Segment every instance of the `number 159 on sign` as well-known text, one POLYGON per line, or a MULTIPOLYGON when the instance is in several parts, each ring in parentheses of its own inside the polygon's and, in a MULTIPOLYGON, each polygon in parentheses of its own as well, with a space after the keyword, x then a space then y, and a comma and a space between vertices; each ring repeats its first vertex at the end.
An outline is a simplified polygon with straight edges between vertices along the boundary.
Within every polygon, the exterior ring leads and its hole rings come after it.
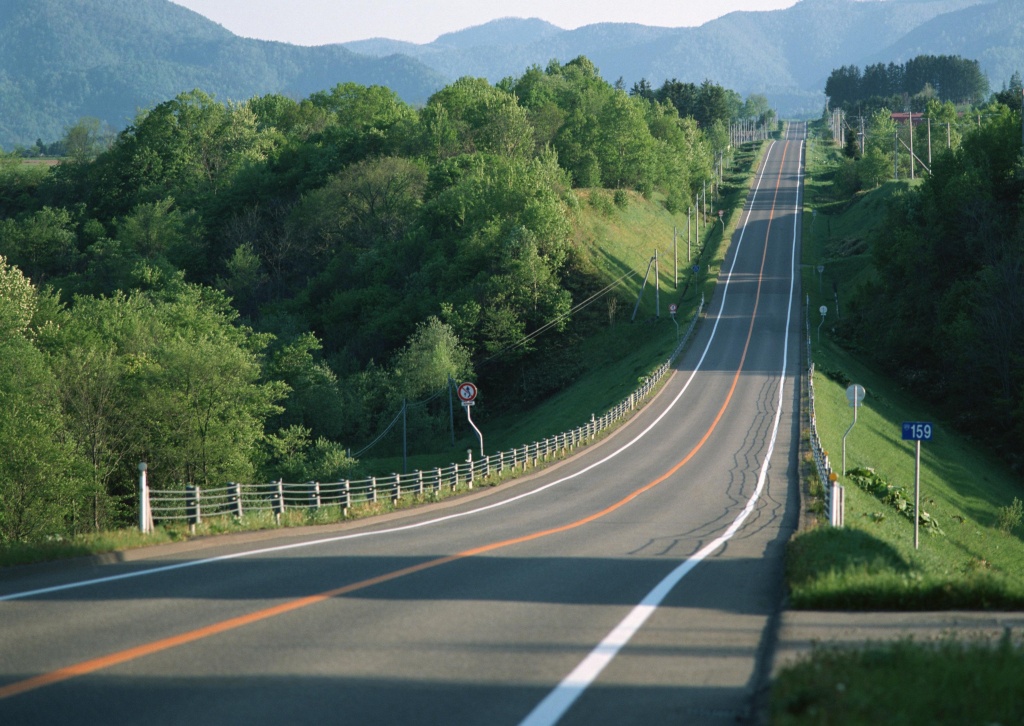
POLYGON ((932 440, 934 428, 932 423, 928 422, 904 422, 902 425, 902 440, 924 441, 928 441, 932 440))

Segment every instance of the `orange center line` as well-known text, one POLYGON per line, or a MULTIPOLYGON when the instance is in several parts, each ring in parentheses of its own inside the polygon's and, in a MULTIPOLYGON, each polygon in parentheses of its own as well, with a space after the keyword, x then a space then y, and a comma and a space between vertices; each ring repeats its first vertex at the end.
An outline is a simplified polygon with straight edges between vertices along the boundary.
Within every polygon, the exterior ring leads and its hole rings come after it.
MULTIPOLYGON (((701 450, 719 424, 735 393, 750 345, 759 302, 767 253, 767 243, 775 213, 782 173, 781 167, 769 216, 754 305, 746 338, 739 364, 726 397, 710 426, 691 451, 662 475, 602 510, 567 524, 517 537, 471 548, 455 554, 437 558, 316 594, 292 600, 244 615, 231 618, 196 629, 119 651, 35 676, 0 687, 0 700, 28 692, 135 660, 308 607, 322 602, 460 560, 572 530, 598 520, 617 510, 672 477, 701 450)), ((784 164, 789 145, 787 141, 784 145, 782 164, 784 164)))

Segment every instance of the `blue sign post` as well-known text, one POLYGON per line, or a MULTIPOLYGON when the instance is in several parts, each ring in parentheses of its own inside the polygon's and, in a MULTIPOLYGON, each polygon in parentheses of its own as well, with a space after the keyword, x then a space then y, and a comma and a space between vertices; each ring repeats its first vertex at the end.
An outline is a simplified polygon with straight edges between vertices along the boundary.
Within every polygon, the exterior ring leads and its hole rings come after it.
POLYGON ((922 441, 931 441, 934 433, 934 425, 930 422, 902 422, 902 440, 915 441, 915 501, 914 524, 914 548, 919 549, 920 491, 920 458, 922 441))

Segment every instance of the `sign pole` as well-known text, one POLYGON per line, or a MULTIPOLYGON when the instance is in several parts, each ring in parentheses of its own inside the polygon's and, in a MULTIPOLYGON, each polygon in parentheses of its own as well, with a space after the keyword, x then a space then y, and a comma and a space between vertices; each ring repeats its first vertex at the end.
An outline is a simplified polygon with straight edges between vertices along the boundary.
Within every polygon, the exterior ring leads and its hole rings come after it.
POLYGON ((843 451, 842 476, 846 476, 846 440, 857 422, 857 415, 860 402, 864 399, 866 392, 863 386, 858 384, 854 384, 848 387, 846 394, 848 399, 854 410, 853 422, 842 439, 843 451))
POLYGON ((480 449, 481 457, 485 457, 484 450, 483 437, 481 432, 472 420, 471 415, 471 407, 475 403, 471 401, 462 402, 467 414, 467 420, 476 433, 480 444, 480 449))
POLYGON ((934 425, 930 422, 903 422, 902 427, 902 439, 915 441, 915 472, 914 513, 914 546, 915 550, 919 549, 920 498, 921 441, 932 441, 934 433, 934 425))
POLYGON ((915 550, 919 549, 919 532, 920 510, 920 470, 921 448, 921 439, 916 440, 915 471, 915 499, 914 522, 914 546, 915 550))
POLYGON ((484 450, 483 437, 481 432, 472 420, 471 415, 471 408, 475 403, 475 399, 478 393, 476 385, 470 382, 465 382, 459 385, 457 392, 467 415, 467 420, 478 436, 480 447, 481 457, 485 457, 484 450))

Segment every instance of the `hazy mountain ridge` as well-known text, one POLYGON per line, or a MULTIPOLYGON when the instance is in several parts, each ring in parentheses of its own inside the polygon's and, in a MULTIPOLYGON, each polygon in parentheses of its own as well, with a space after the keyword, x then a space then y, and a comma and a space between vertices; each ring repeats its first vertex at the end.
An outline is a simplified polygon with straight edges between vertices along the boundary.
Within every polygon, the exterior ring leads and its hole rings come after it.
POLYGON ((495 82, 535 64, 543 66, 552 58, 564 62, 583 54, 592 60, 607 80, 622 78, 628 87, 643 77, 656 86, 670 77, 697 83, 707 78, 743 94, 766 93, 782 114, 818 114, 824 103, 823 84, 834 67, 905 60, 918 53, 907 54, 908 40, 925 31, 940 39, 955 33, 971 38, 987 36, 1006 37, 1006 42, 956 43, 974 54, 943 47, 942 42, 916 44, 932 54, 962 54, 979 60, 996 88, 1019 66, 1024 67, 1022 43, 1014 43, 1013 27, 1019 35, 1022 23, 1012 15, 1011 0, 803 0, 790 8, 776 11, 734 12, 695 28, 670 28, 604 23, 564 31, 542 21, 505 19, 444 36, 424 45, 379 40, 349 43, 345 46, 365 54, 399 51, 452 78, 464 75, 480 76, 495 82), (1003 24, 998 30, 977 23, 1003 24), (473 46, 474 36, 486 41, 473 46), (530 35, 544 28, 542 37, 530 35))
MULTIPOLYGON (((761 12, 736 11, 697 28, 669 28, 610 23, 585 26, 574 30, 561 30, 543 21, 506 19, 445 36, 427 45, 404 44, 403 52, 452 79, 462 75, 481 76, 495 82, 535 64, 543 66, 552 58, 564 62, 582 54, 591 59, 608 80, 622 78, 628 87, 643 77, 656 86, 670 77, 698 83, 706 78, 745 94, 765 92, 783 115, 817 115, 825 102, 823 84, 833 69, 843 65, 902 62, 922 53, 957 55, 980 60, 995 90, 1024 65, 1024 26, 1014 0, 804 0, 785 10, 761 12), (473 34, 488 41, 475 47, 466 39, 473 34), (530 40, 530 31, 544 27, 543 37, 530 40)), ((385 47, 358 44, 345 44, 369 55, 385 47)))
POLYGON ((695 28, 670 28, 605 22, 567 31, 543 20, 506 18, 440 36, 430 44, 416 44, 380 38, 311 48, 237 37, 221 26, 167 0, 5 0, 0 7, 0 147, 54 140, 81 116, 96 116, 118 130, 131 122, 138 110, 151 107, 183 91, 200 88, 222 100, 239 100, 274 92, 301 98, 345 81, 389 86, 409 103, 423 103, 437 89, 461 76, 485 77, 493 83, 554 59, 564 63, 580 55, 588 56, 610 82, 622 78, 628 88, 643 77, 656 87, 668 78, 697 83, 707 79, 745 95, 763 92, 783 116, 812 116, 822 112, 824 82, 835 67, 904 61, 921 53, 958 55, 979 60, 995 91, 1017 70, 1024 70, 1024 25, 1017 0, 802 0, 786 10, 732 13, 695 28))
POLYGON ((978 60, 989 78, 993 90, 999 90, 1014 71, 1024 72, 1022 60, 1024 45, 1024 25, 1020 4, 1011 0, 1000 1, 971 7, 945 15, 923 24, 908 34, 897 43, 879 52, 881 56, 900 62, 922 54, 937 54, 957 55, 978 60))
POLYGON ((302 97, 345 81, 389 86, 406 99, 423 101, 448 80, 407 55, 375 58, 357 54, 340 45, 307 48, 294 45, 241 38, 196 13, 165 0, 5 0, 0 16, 0 147, 29 146, 38 138, 48 142, 61 137, 65 128, 84 115, 99 118, 118 130, 129 124, 140 109, 148 108, 197 87, 222 100, 241 100, 273 92, 302 97))

